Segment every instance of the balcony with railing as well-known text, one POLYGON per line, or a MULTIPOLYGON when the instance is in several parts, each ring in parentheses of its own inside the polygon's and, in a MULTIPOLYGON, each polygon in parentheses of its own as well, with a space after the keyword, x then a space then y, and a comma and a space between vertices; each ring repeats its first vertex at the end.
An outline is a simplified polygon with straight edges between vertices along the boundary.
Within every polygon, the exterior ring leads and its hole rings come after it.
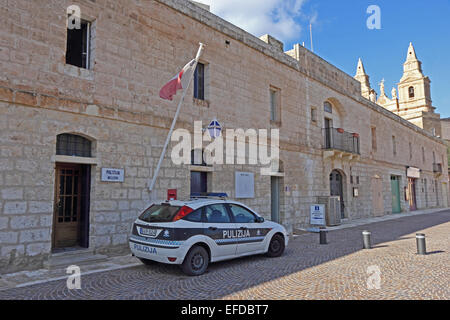
POLYGON ((345 157, 350 159, 356 158, 360 156, 360 139, 359 134, 347 132, 340 128, 323 128, 324 144, 324 153, 325 157, 337 157, 341 158, 345 157))
POLYGON ((442 164, 440 163, 433 163, 433 172, 437 174, 441 174, 443 173, 442 164))

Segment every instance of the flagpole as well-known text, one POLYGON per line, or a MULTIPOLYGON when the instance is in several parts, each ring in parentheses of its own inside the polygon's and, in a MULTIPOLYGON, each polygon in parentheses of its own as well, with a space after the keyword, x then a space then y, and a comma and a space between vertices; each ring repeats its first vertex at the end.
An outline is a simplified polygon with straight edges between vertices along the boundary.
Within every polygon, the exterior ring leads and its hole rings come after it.
MULTIPOLYGON (((160 157, 157 167, 149 187, 149 190, 152 194, 152 201, 157 197, 153 197, 153 190, 164 158, 175 126, 180 112, 181 106, 183 102, 191 82, 194 76, 194 72, 189 79, 187 87, 183 90, 183 94, 179 103, 167 137, 160 157)), ((201 43, 197 53, 195 60, 195 64, 194 71, 196 68, 199 60, 203 50, 205 44, 201 43)))

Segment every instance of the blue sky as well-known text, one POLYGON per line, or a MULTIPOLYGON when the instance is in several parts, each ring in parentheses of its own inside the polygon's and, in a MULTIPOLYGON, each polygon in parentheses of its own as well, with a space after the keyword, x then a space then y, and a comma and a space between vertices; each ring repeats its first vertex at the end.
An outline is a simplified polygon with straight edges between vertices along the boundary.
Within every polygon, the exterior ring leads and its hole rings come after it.
POLYGON ((252 0, 197 0, 211 5, 212 12, 257 36, 268 33, 284 41, 286 51, 291 49, 294 43, 304 43, 310 49, 309 22, 313 23, 314 52, 347 73, 354 76, 358 58, 362 58, 366 71, 369 75, 372 87, 379 91, 379 82, 385 78, 386 93, 390 94, 392 87, 398 83, 401 77, 409 43, 413 42, 418 57, 422 62, 424 74, 430 77, 433 103, 442 117, 450 117, 450 0, 371 0, 252 0), (369 30, 365 24, 370 15, 366 12, 369 5, 378 5, 381 10, 381 30, 369 30))

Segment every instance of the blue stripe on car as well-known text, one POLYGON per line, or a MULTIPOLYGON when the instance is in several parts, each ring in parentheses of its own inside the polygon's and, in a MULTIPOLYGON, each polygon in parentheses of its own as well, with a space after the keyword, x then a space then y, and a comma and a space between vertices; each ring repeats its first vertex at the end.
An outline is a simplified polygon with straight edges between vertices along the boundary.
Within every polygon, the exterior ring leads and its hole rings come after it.
POLYGON ((160 245, 167 246, 177 246, 177 247, 181 246, 184 242, 184 241, 162 240, 160 239, 156 239, 148 238, 134 235, 130 237, 130 239, 137 240, 141 241, 143 243, 160 245))

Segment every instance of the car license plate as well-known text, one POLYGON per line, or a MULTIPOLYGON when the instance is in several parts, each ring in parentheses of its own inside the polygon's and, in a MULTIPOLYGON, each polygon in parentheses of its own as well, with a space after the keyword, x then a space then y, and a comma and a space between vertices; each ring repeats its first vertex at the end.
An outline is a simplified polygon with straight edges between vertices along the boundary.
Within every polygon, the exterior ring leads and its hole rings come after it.
POLYGON ((156 237, 158 233, 158 229, 152 229, 140 228, 140 234, 144 236, 151 237, 156 237))

